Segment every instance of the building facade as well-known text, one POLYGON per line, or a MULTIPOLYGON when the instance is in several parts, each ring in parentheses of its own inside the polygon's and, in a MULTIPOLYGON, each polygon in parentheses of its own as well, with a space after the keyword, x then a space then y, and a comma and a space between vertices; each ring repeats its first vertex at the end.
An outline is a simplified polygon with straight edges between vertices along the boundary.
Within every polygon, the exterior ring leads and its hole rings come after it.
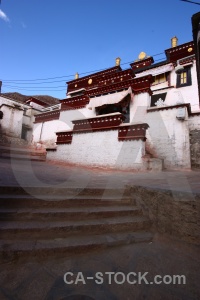
POLYGON ((165 50, 166 60, 159 63, 154 63, 153 57, 148 57, 145 52, 140 53, 138 59, 130 64, 130 68, 123 70, 120 65, 120 58, 117 58, 114 67, 80 78, 77 72, 74 80, 67 82, 67 97, 60 101, 60 106, 53 107, 51 110, 38 114, 35 119, 33 143, 42 142, 49 151, 46 158, 80 165, 131 170, 148 170, 177 169, 184 168, 189 169, 193 166, 200 166, 200 157, 193 157, 195 145, 191 145, 190 134, 191 130, 200 130, 200 118, 198 86, 195 49, 193 41, 177 46, 177 38, 173 37, 171 48, 165 50))
POLYGON ((33 138, 33 131, 35 116, 36 115, 48 109, 46 104, 40 101, 36 98, 32 97, 25 102, 27 103, 20 102, 13 99, 2 94, 0 94, 0 143, 6 143, 10 144, 10 143, 22 145, 31 145, 33 138))

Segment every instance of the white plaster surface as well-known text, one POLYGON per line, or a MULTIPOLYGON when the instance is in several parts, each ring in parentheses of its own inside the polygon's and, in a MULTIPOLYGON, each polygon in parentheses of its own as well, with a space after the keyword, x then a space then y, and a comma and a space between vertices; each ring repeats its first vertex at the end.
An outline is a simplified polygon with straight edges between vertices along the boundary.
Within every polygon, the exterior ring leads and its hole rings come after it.
POLYGON ((72 120, 78 119, 82 119, 86 117, 92 117, 97 115, 94 112, 94 110, 90 110, 88 108, 84 108, 77 110, 61 111, 59 120, 55 120, 44 122, 42 126, 42 123, 38 123, 34 124, 33 137, 33 143, 36 143, 40 141, 40 137, 44 144, 48 146, 54 144, 56 141, 56 132, 63 131, 71 130, 73 127, 72 120), (42 134, 41 132, 42 129, 42 134))
POLYGON ((95 109, 93 109, 91 110, 87 108, 87 105, 85 108, 73 110, 61 111, 60 116, 60 121, 65 122, 68 127, 68 129, 72 129, 73 127, 72 120, 74 120, 83 119, 87 117, 94 117, 96 116, 95 109))
POLYGON ((58 132, 64 130, 68 130, 69 128, 66 124, 66 123, 59 120, 51 120, 53 121, 49 121, 42 123, 38 123, 34 124, 33 135, 33 143, 36 143, 40 141, 40 140, 43 141, 44 144, 48 146, 54 144, 56 141, 57 135, 56 137, 56 132, 58 132))
POLYGON ((145 152, 144 142, 140 140, 138 141, 132 141, 118 142, 118 133, 117 129, 112 131, 101 131, 92 133, 88 133, 74 134, 73 137, 72 144, 57 145, 57 151, 53 152, 48 152, 47 159, 52 160, 56 160, 63 161, 80 165, 114 168, 121 169, 133 169, 140 170, 144 169, 142 158, 145 152))
POLYGON ((31 143, 32 139, 32 132, 34 119, 34 115, 38 112, 28 105, 20 103, 11 99, 10 99, 0 96, 0 106, 1 112, 2 110, 4 114, 2 120, 0 120, 1 128, 1 132, 7 139, 7 141, 11 141, 18 143, 23 142, 25 141, 21 139, 22 133, 22 128, 27 131, 26 132, 26 142, 31 143))
POLYGON ((1 111, 3 112, 3 118, 4 119, 0 120, 1 130, 2 134, 3 134, 9 137, 21 138, 22 123, 23 115, 23 110, 16 108, 13 106, 9 106, 6 104, 5 106, 4 103, 1 107, 1 111))
MULTIPOLYGON (((175 105, 177 101, 181 101, 184 103, 190 103, 192 112, 199 110, 199 106, 198 87, 197 77, 196 68, 196 61, 194 61, 194 62, 191 66, 191 71, 192 85, 183 87, 180 87, 175 90, 172 91, 172 95, 169 96, 171 97, 168 97, 166 104, 169 105, 168 103, 172 103, 171 105, 175 105), (177 96, 175 95, 177 92, 177 96), (174 98, 173 96, 174 93, 174 98)), ((174 70, 171 73, 171 85, 175 87, 176 87, 176 81, 177 75, 174 70)))
MULTIPOLYGON (((147 109, 150 107, 151 97, 148 93, 141 93, 134 96, 130 103, 130 123, 147 123, 150 127, 147 132, 146 148, 156 158, 164 159, 164 167, 168 169, 191 168, 190 155, 189 130, 193 129, 200 128, 199 116, 188 118, 186 111, 186 119, 182 121, 176 118, 177 112, 177 108, 147 113, 147 109)), ((48 153, 49 159, 56 159, 84 165, 117 167, 116 163, 122 168, 135 168, 140 165, 139 168, 143 168, 142 159, 142 152, 144 155, 144 143, 140 141, 136 141, 118 142, 117 135, 117 131, 105 131, 101 132, 78 134, 74 134, 72 144, 63 145, 59 145, 57 152, 48 153), (133 159, 132 155, 136 150, 138 165, 136 163, 136 158, 133 159)), ((166 106, 173 106, 182 103, 190 103, 192 112, 199 110, 199 104, 198 89, 196 71, 196 61, 191 66, 192 85, 178 88, 176 88, 177 75, 173 69, 170 75, 170 84, 172 87, 167 89, 169 82, 165 82, 152 87, 152 90, 159 89, 155 94, 167 92, 165 103, 166 106)), ((61 111, 59 120, 46 122, 44 123, 42 131, 42 139, 46 144, 51 143, 55 143, 56 139, 55 132, 69 130, 73 128, 72 120, 96 117, 95 110, 90 110, 87 105, 85 108, 77 110, 61 111)), ((34 129, 34 141, 39 141, 42 125, 37 123, 34 129)))
POLYGON ((146 115, 146 111, 147 109, 150 105, 150 95, 147 93, 140 93, 142 94, 134 95, 133 99, 130 104, 130 123, 139 123, 143 122, 146 115))
MULTIPOLYGON (((164 82, 152 85, 151 88, 152 92, 153 91, 160 89, 166 88, 170 85, 168 85, 168 81, 164 81, 164 82)), ((155 94, 157 93, 155 92, 154 92, 155 94)), ((158 93, 160 93, 159 91, 158 93)))
MULTIPOLYGON (((190 103, 191 105, 191 111, 194 112, 198 110, 199 110, 198 86, 196 70, 196 62, 195 60, 191 66, 191 71, 192 85, 183 87, 176 88, 177 78, 177 74, 176 74, 174 69, 171 71, 170 76, 170 86, 172 86, 172 88, 166 88, 168 87, 168 83, 167 81, 159 84, 153 85, 151 87, 151 91, 152 89, 154 95, 167 92, 166 98, 164 102, 166 106, 171 106, 175 105, 179 103, 190 103)), ((148 73, 147 71, 144 72, 148 73)))
POLYGON ((173 108, 175 109, 157 111, 148 113, 146 117, 146 121, 150 126, 147 131, 147 135, 146 147, 148 151, 155 157, 159 158, 164 159, 164 167, 168 169, 191 168, 190 154, 189 130, 187 112, 186 113, 186 119, 182 121, 176 118, 177 113, 177 109, 173 108))
POLYGON ((10 106, 15 105, 17 107, 24 109, 22 108, 26 106, 27 107, 29 106, 24 105, 23 104, 13 100, 6 98, 2 96, 0 96, 0 106, 3 104, 12 105, 10 106))

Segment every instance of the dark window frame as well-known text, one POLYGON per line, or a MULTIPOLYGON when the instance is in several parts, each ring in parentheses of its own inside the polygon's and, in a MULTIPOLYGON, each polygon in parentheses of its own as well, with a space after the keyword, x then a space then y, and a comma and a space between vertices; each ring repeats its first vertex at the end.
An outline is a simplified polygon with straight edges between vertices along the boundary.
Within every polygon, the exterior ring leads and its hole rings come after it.
POLYGON ((150 107, 158 107, 154 104, 161 98, 163 101, 164 103, 166 99, 167 92, 163 92, 165 93, 154 94, 151 96, 151 100, 150 107))
POLYGON ((2 113, 4 112, 0 110, 0 120, 3 119, 3 115, 5 115, 2 113))
POLYGON ((188 86, 192 85, 191 70, 191 66, 186 66, 188 67, 184 67, 184 69, 177 74, 177 82, 176 86, 177 88, 182 87, 188 86), (187 82, 185 83, 181 83, 181 73, 182 75, 185 71, 187 75, 187 82))

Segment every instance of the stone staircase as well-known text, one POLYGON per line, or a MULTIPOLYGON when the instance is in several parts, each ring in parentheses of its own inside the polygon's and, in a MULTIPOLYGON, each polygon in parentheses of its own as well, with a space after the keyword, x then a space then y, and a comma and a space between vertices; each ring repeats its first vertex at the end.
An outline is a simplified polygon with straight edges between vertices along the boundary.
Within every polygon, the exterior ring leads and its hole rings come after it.
POLYGON ((46 151, 43 149, 36 149, 30 146, 24 145, 25 146, 13 144, 0 144, 0 158, 15 159, 26 160, 30 160, 45 161, 46 159, 46 151))
POLYGON ((20 187, 1 187, 0 224, 0 258, 4 260, 27 256, 31 256, 64 255, 68 253, 81 253, 86 250, 97 249, 126 244, 140 242, 149 242, 153 239, 150 231, 151 223, 143 214, 141 210, 126 192, 121 198, 118 190, 113 190, 105 191, 102 189, 89 189, 81 190, 78 193, 72 189, 55 189, 32 187, 29 191, 31 195, 27 193, 20 187))

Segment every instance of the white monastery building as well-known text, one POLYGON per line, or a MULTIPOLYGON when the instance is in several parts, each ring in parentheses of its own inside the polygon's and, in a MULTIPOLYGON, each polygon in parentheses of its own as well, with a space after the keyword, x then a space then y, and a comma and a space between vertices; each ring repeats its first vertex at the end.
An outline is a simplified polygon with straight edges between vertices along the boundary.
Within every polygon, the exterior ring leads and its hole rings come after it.
POLYGON ((177 38, 173 37, 171 48, 165 50, 166 60, 158 63, 154 63, 153 57, 148 57, 145 52, 140 53, 138 59, 130 64, 130 68, 123 70, 120 66, 120 58, 116 58, 116 65, 111 68, 80 78, 77 72, 74 80, 67 82, 67 97, 60 101, 60 105, 46 112, 38 114, 35 119, 33 143, 43 143, 48 150, 47 159, 56 160, 80 165, 131 170, 155 170, 184 168, 189 169, 193 166, 200 166, 199 145, 192 144, 191 133, 196 130, 200 130, 200 117, 198 87, 195 50, 193 41, 177 46, 177 38))

